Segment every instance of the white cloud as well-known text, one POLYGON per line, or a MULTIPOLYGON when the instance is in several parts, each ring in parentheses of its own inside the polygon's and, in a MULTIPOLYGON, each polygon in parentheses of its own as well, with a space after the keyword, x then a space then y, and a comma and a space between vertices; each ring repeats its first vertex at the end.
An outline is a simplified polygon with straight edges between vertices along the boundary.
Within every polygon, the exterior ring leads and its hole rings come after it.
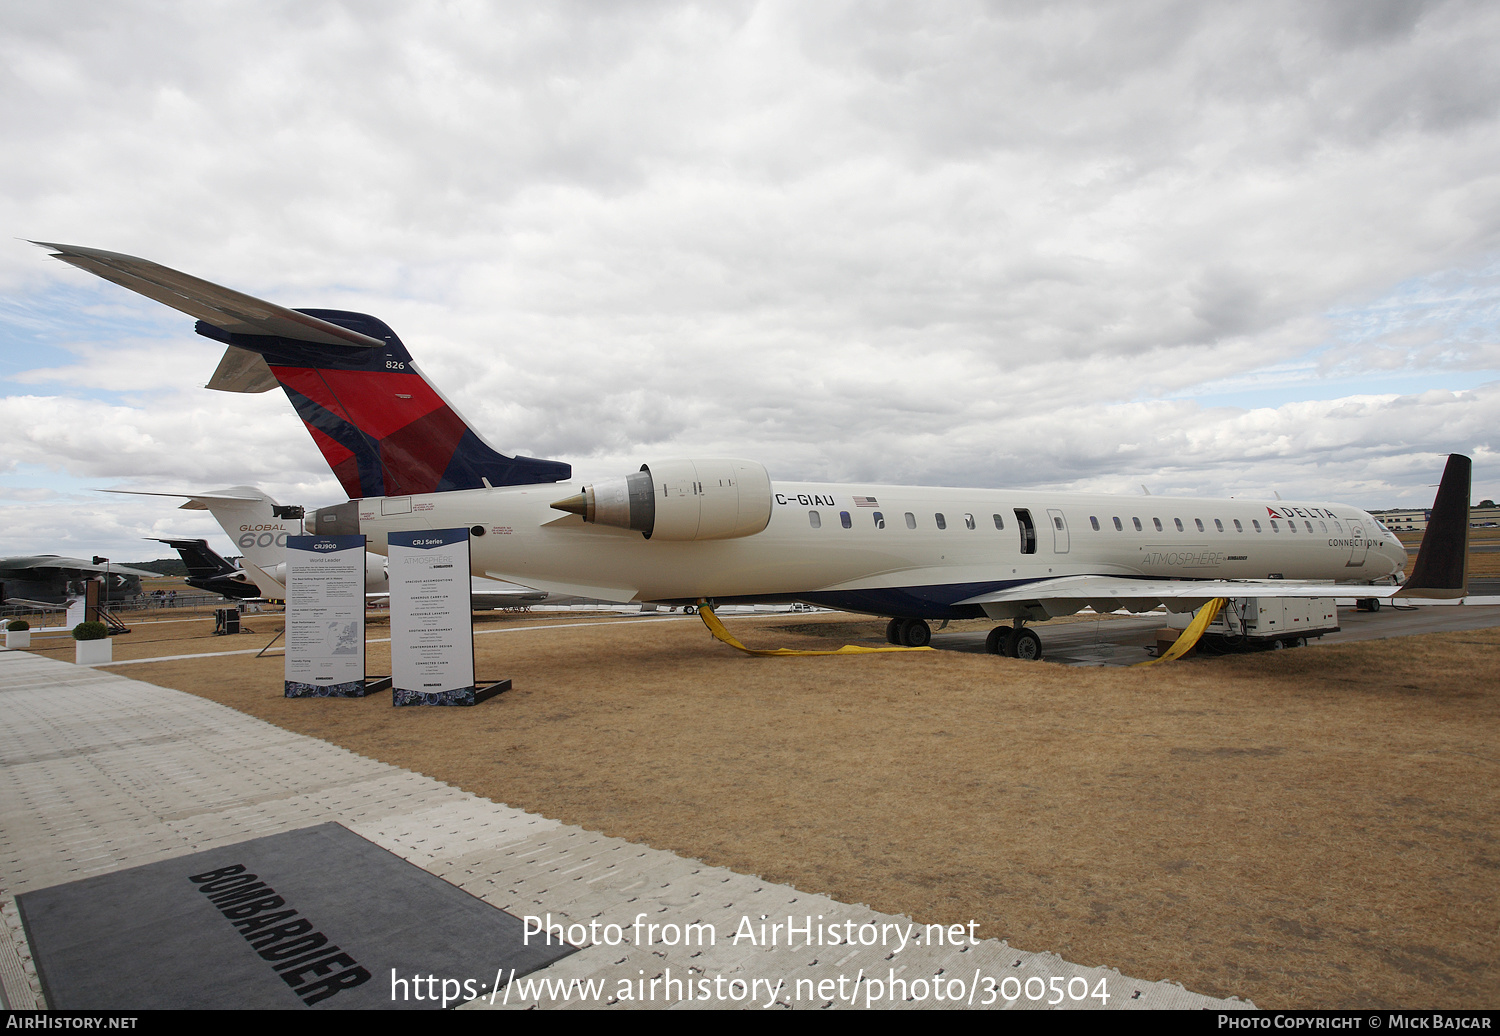
MULTIPOLYGON (((1500 10, 1478 2, 1367 4, 1323 4, 741 5, 13 5, 0 14, 1 211, 14 233, 135 253, 282 303, 367 310, 391 323, 444 392, 499 446, 606 474, 657 456, 721 452, 763 458, 778 477, 1048 485, 1209 493, 1265 490, 1374 505, 1420 499, 1449 449, 1475 452, 1477 495, 1494 495, 1500 345, 1494 333, 1500 226, 1500 10), (1222 409, 1192 399, 1246 389, 1281 395, 1270 407, 1222 409), (1389 391, 1396 374, 1444 392, 1389 391)), ((0 492, 27 491, 27 472, 182 486, 267 481, 311 504, 334 500, 337 487, 283 399, 201 392, 217 355, 184 318, 147 309, 18 243, 0 254, 15 342, 69 347, 76 362, 6 360, 0 459, 20 467, 0 492), (60 291, 91 300, 87 313, 48 309, 60 291)), ((43 527, 11 496, 0 512, 10 530, 43 527)), ((73 528, 111 533, 82 510, 73 528)))

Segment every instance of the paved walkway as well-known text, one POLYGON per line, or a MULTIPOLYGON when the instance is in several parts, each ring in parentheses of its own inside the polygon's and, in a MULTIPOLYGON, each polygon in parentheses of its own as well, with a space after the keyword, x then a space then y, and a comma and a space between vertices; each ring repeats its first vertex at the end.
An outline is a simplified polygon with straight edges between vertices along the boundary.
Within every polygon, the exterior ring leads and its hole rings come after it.
MULTIPOLYGON (((18 893, 332 820, 501 909, 592 929, 598 942, 497 994, 493 1006, 760 1007, 892 1006, 922 1008, 958 1006, 1039 1007, 1061 997, 1063 1007, 1152 1008, 1247 1007, 1245 1002, 1211 1000, 1170 983, 1136 981, 1110 969, 1076 967, 1051 954, 1022 952, 998 941, 900 947, 898 933, 927 934, 909 921, 535 816, 277 727, 201 698, 28 653, 0 651, 0 988, 10 1009, 45 1007, 14 902, 18 893), (798 931, 789 947, 784 926, 774 947, 760 944, 761 927, 790 918, 796 928, 813 919, 813 945, 798 931), (714 945, 682 945, 688 924, 714 926, 714 945)), ((434 976, 484 991, 494 986, 495 975, 434 976)))

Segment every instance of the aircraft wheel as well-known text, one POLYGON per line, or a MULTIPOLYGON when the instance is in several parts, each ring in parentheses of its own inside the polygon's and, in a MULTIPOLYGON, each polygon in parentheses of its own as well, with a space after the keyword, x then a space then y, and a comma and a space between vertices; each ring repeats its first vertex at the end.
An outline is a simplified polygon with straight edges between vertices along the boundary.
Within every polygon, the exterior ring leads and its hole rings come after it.
POLYGON ((1012 630, 1013 635, 1007 645, 1007 654, 1018 659, 1032 661, 1042 659, 1042 645, 1039 637, 1034 631, 1024 628, 1012 630))
POLYGON ((1378 612, 1381 608, 1381 600, 1377 598, 1371 598, 1368 602, 1368 611, 1372 612, 1378 612))
POLYGON ((902 620, 893 617, 887 624, 885 634, 888 644, 897 645, 901 644, 901 634, 902 620))
POLYGON ((930 645, 931 635, 931 630, 925 621, 920 619, 909 619, 904 622, 901 629, 901 640, 903 645, 909 647, 924 647, 930 645))
POLYGON ((1001 655, 1007 654, 1006 648, 1011 627, 995 627, 987 637, 985 647, 986 653, 1001 655))

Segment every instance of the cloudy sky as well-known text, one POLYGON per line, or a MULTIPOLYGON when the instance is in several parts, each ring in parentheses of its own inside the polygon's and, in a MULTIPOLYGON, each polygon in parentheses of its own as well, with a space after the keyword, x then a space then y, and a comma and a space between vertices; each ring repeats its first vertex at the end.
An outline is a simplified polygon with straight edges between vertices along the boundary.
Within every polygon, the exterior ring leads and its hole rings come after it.
POLYGON ((229 3, 116 2, 0 6, 0 210, 10 238, 0 249, 0 552, 161 556, 145 535, 218 533, 204 514, 93 492, 96 488, 205 489, 249 483, 311 508, 344 498, 282 394, 243 396, 202 390, 222 351, 192 333, 192 320, 48 258, 28 238, 136 254, 285 305, 357 309, 387 320, 458 409, 500 449, 572 462, 579 476, 622 474, 653 458, 728 455, 762 460, 775 478, 1215 495, 1266 494, 1379 507, 1426 504, 1447 452, 1475 457, 1475 499, 1500 492, 1500 5, 1479 2, 1103 3, 229 3))

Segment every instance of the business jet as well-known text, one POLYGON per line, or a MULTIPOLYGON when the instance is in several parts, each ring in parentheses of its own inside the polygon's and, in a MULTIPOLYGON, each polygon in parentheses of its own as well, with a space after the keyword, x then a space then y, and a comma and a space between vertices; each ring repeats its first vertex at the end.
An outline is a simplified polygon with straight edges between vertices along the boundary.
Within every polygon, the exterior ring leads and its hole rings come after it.
POLYGON ((83 584, 92 578, 105 580, 104 601, 108 603, 138 597, 142 594, 141 577, 160 578, 160 573, 108 562, 101 558, 95 562, 53 555, 0 557, 0 602, 53 608, 84 592, 83 584))
POLYGON ((423 375, 394 331, 374 317, 334 309, 287 309, 141 259, 96 249, 37 242, 63 261, 198 318, 196 332, 227 347, 207 387, 243 393, 282 387, 350 499, 307 515, 306 530, 321 535, 364 534, 371 551, 384 553, 387 534, 402 530, 469 527, 473 573, 553 592, 611 600, 675 604, 801 602, 888 617, 887 639, 909 647, 927 644, 932 620, 987 617, 1000 623, 988 637, 991 652, 1039 659, 1041 640, 1026 623, 1081 611, 1194 611, 1218 597, 1463 597, 1467 562, 1469 458, 1450 456, 1412 578, 1398 586, 1408 558, 1402 544, 1366 511, 1332 502, 1219 500, 1022 491, 773 481, 764 465, 748 460, 704 458, 655 460, 616 477, 573 486, 567 463, 501 454, 473 431, 423 375))
POLYGON ((186 583, 190 586, 236 600, 252 600, 262 595, 260 590, 246 570, 215 552, 204 538, 170 537, 151 537, 154 541, 170 545, 179 555, 187 571, 186 583))
MULTIPOLYGON (((189 568, 189 584, 234 598, 279 601, 286 599, 288 536, 302 534, 302 508, 280 505, 259 487, 237 486, 210 492, 182 493, 107 489, 103 492, 186 499, 179 509, 208 510, 230 539, 244 552, 238 567, 213 552, 205 540, 170 537, 157 539, 176 548, 189 568)), ((520 586, 479 578, 471 588, 471 606, 475 611, 546 604, 566 604, 575 600, 520 586)), ((365 591, 368 598, 388 597, 390 590, 387 559, 377 553, 366 554, 365 591)))

